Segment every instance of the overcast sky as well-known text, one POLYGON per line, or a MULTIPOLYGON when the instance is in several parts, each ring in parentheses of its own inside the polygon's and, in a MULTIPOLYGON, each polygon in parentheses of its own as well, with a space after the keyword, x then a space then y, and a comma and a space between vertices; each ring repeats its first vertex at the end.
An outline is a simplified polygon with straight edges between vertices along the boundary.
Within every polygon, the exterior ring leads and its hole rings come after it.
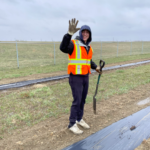
MULTIPOLYGON (((95 41, 125 41, 146 40, 150 40, 150 0, 0 0, 0 41, 28 40, 29 41, 61 41, 64 35, 68 30, 68 21, 73 18, 79 19, 78 27, 81 27, 83 25, 90 25, 92 32, 92 40, 95 41)), ((80 32, 78 32, 72 37, 74 38, 80 32)))

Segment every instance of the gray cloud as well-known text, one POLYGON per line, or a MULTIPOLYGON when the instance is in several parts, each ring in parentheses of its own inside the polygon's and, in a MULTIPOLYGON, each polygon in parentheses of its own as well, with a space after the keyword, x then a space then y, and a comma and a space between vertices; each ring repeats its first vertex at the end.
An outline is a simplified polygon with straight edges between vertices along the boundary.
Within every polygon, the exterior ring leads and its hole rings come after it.
POLYGON ((150 0, 144 0, 143 1, 137 0, 133 0, 129 1, 125 0, 119 1, 121 0, 92 0, 94 1, 88 0, 75 0, 77 1, 67 0, 63 1, 59 0, 52 1, 46 0, 22 0, 24 1, 16 0, 6 0, 4 1, 0 0, 1 3, 0 8, 1 11, 0 16, 0 31, 1 35, 0 40, 12 40, 16 39, 21 40, 51 40, 52 38, 55 40, 60 41, 65 33, 67 33, 68 27, 68 23, 69 19, 76 18, 79 20, 78 28, 79 27, 85 24, 89 25, 91 27, 93 34, 93 40, 111 40, 114 38, 117 40, 126 40, 131 39, 136 40, 143 39, 150 40, 149 36, 150 32, 149 26, 150 22, 149 16, 150 12, 150 0))

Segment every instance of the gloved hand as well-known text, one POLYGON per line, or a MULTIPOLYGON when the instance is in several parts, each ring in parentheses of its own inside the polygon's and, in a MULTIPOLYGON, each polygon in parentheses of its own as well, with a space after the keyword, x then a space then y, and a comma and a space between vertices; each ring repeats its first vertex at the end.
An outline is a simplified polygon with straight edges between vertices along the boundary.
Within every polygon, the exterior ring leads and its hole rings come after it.
POLYGON ((102 71, 100 71, 100 66, 98 66, 95 70, 100 74, 102 74, 102 71))
POLYGON ((76 27, 78 23, 78 19, 77 22, 75 18, 70 21, 69 19, 69 27, 68 34, 72 35, 79 30, 80 30, 80 28, 76 28, 76 27))

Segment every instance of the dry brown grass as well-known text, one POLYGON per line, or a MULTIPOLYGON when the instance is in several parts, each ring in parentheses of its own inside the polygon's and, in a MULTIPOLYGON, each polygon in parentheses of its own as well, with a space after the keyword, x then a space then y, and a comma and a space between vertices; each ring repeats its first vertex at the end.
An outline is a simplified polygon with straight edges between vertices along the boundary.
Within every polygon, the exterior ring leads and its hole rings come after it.
MULTIPOLYGON (((36 43, 29 42, 25 42, 23 43, 18 43, 17 45, 18 49, 19 61, 19 65, 22 69, 24 67, 39 66, 43 65, 42 66, 54 64, 54 55, 55 57, 55 62, 63 64, 68 62, 68 55, 65 54, 61 52, 59 48, 60 44, 60 42, 55 42, 55 46, 53 42, 34 42, 36 43), (55 55, 54 52, 54 46, 55 48, 55 55)), ((150 53, 150 42, 143 42, 143 52, 142 49, 142 42, 132 42, 132 46, 130 42, 101 42, 92 42, 91 44, 93 48, 94 52, 93 58, 94 60, 102 58, 109 58, 119 56, 126 56, 130 55, 143 54, 150 53)), ((0 43, 0 67, 1 69, 6 67, 9 68, 16 68, 17 66, 16 44, 17 43, 0 43)))

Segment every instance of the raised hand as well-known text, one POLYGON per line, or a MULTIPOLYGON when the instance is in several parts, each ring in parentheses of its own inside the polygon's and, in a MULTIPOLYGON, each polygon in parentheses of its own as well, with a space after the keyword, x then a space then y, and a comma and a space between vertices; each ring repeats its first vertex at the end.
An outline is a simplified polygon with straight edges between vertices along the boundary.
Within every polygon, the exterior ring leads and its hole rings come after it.
POLYGON ((80 28, 76 28, 79 21, 77 19, 77 22, 75 18, 70 21, 69 19, 69 27, 68 34, 73 35, 75 33, 79 30, 80 30, 80 28))

